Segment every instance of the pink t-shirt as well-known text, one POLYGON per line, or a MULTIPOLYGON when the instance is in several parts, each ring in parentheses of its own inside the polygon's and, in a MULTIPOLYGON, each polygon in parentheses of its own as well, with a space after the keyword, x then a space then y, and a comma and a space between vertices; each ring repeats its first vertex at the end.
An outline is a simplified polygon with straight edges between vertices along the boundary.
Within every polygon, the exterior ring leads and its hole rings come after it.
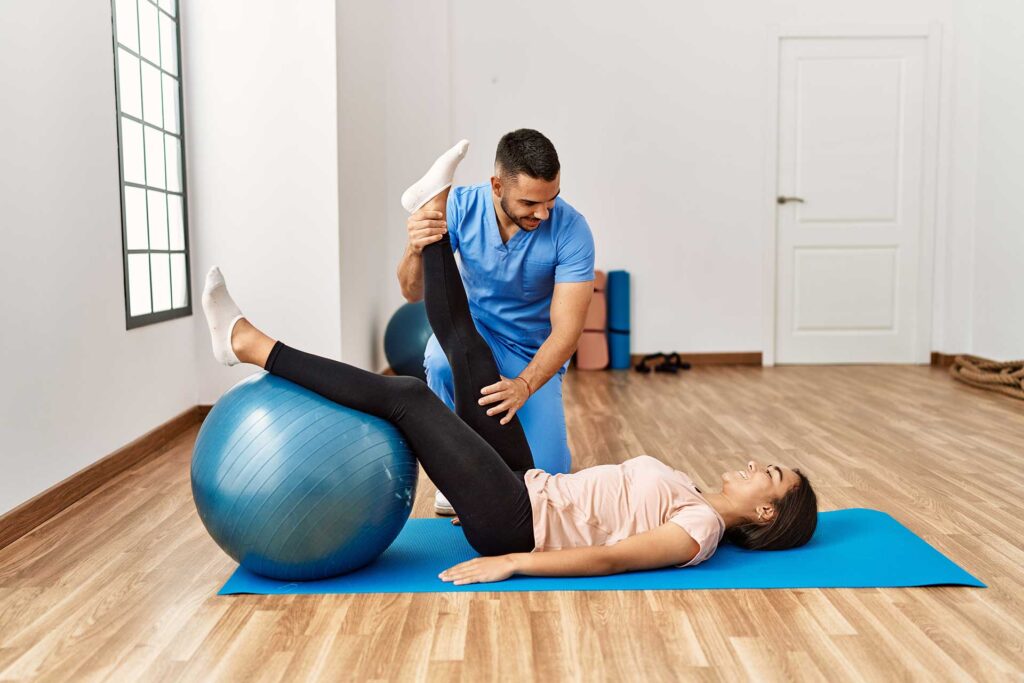
POLYGON ((649 455, 641 455, 618 465, 595 466, 574 473, 553 475, 538 469, 528 470, 524 476, 533 509, 535 552, 586 546, 610 545, 670 522, 677 524, 699 544, 700 550, 692 560, 680 566, 693 566, 703 561, 714 553, 725 531, 725 522, 714 508, 698 493, 692 479, 649 455))

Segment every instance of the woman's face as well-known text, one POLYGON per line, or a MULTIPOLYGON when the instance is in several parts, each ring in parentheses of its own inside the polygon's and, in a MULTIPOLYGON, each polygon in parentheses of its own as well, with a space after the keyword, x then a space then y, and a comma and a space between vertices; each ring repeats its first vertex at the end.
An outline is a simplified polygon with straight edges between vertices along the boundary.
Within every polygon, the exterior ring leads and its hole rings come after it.
POLYGON ((751 459, 745 469, 724 472, 721 476, 723 483, 722 492, 744 509, 748 510, 752 521, 769 522, 775 515, 774 502, 782 498, 795 486, 799 484, 799 476, 791 469, 773 464, 766 465, 751 459))

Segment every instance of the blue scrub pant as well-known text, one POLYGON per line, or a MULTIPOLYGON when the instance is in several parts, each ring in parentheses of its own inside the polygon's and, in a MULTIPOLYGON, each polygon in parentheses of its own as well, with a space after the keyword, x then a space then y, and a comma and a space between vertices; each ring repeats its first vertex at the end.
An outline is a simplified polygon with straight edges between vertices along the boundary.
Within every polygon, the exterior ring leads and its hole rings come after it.
MULTIPOLYGON (((568 473, 571 467, 571 458, 567 441, 564 411, 562 400, 562 383, 565 370, 561 370, 532 395, 517 413, 531 450, 536 467, 553 474, 568 473)), ((454 410, 454 384, 451 370, 446 356, 435 336, 431 336, 425 349, 424 366, 429 387, 450 409, 454 410)), ((512 345, 494 334, 477 320, 476 328, 490 347, 501 375, 510 378, 516 377, 529 363, 533 354, 528 350, 512 345)), ((503 413, 492 418, 498 421, 503 413)))

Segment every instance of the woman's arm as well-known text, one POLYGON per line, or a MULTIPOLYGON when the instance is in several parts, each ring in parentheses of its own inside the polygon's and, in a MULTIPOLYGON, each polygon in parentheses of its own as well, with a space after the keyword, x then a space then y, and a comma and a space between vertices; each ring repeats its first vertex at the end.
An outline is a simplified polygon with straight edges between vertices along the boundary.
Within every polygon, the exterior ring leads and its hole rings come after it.
POLYGON ((514 554, 516 565, 516 573, 537 576, 588 576, 614 574, 624 572, 659 568, 688 562, 699 552, 700 546, 680 526, 670 522, 652 530, 630 537, 614 545, 587 547, 545 552, 514 554))
POLYGON ((443 572, 439 577, 456 585, 504 580, 515 574, 538 576, 596 576, 679 565, 690 561, 700 550, 699 544, 678 525, 669 522, 655 529, 631 537, 611 546, 598 546, 529 553, 516 553, 494 557, 480 557, 457 565, 443 572))

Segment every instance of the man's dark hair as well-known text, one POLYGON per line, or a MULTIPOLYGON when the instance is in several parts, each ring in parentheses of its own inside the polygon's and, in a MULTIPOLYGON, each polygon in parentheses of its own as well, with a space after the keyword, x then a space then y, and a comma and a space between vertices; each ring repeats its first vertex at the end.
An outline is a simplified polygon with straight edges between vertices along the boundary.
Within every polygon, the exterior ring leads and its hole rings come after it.
POLYGON ((521 174, 525 174, 532 178, 548 181, 553 181, 561 169, 557 153, 551 141, 538 131, 530 129, 518 129, 504 135, 498 143, 495 161, 500 170, 501 178, 510 180, 521 174))

